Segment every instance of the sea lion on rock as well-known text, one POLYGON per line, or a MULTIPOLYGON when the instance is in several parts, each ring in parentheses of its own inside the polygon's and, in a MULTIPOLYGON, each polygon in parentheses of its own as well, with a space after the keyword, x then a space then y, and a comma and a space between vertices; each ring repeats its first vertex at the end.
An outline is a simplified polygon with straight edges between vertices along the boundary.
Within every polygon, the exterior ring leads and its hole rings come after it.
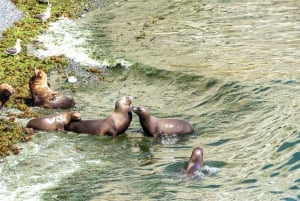
POLYGON ((66 96, 62 95, 57 92, 53 91, 49 86, 47 80, 47 75, 44 71, 37 69, 35 69, 34 75, 30 78, 29 85, 30 90, 33 102, 33 106, 35 106, 52 109, 67 109, 72 107, 76 104, 75 103, 74 99, 70 96, 66 96))
POLYGON ((64 130, 64 127, 72 121, 77 121, 81 119, 80 114, 79 112, 62 112, 64 113, 59 113, 47 116, 34 119, 30 120, 27 125, 26 127, 29 128, 31 128, 39 130, 56 131, 60 130, 60 131, 64 130))
POLYGON ((115 109, 113 113, 106 118, 105 119, 93 120, 83 120, 75 122, 71 122, 70 124, 65 127, 66 130, 71 131, 78 133, 83 133, 101 135, 110 135, 114 137, 118 136, 118 135, 123 133, 126 131, 130 124, 132 119, 132 113, 130 109, 130 105, 132 101, 132 97, 128 96, 124 96, 116 101, 115 105, 115 109))
POLYGON ((0 109, 2 108, 4 104, 8 101, 11 95, 15 93, 15 90, 11 85, 7 84, 1 84, 0 87, 0 109))
POLYGON ((203 148, 199 147, 195 147, 193 150, 189 160, 187 164, 184 168, 184 176, 187 177, 191 177, 196 176, 197 172, 200 172, 203 167, 203 148))
POLYGON ((177 135, 187 134, 191 134, 195 131, 194 130, 193 126, 188 122, 184 120, 179 119, 175 119, 159 118, 152 116, 149 110, 144 107, 140 106, 136 107, 133 107, 132 110, 135 113, 139 116, 139 120, 144 132, 147 136, 149 136, 157 138, 162 135, 179 134, 177 135))

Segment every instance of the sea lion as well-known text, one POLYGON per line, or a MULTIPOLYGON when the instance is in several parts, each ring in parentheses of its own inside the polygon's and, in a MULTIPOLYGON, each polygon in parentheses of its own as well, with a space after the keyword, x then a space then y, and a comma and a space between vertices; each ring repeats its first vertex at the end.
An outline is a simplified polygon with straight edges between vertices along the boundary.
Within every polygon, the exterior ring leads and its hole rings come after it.
POLYGON ((123 133, 126 131, 130 124, 132 119, 132 113, 130 109, 130 105, 132 101, 132 97, 128 96, 124 96, 116 101, 115 105, 115 109, 113 113, 106 118, 105 119, 93 120, 83 120, 75 122, 71 122, 70 124, 65 127, 66 130, 71 131, 78 133, 83 133, 101 135, 110 135, 114 137, 118 136, 118 135, 123 133))
POLYGON ((165 134, 165 135, 176 134, 180 135, 185 134, 191 134, 195 131, 194 130, 193 126, 188 122, 184 120, 179 119, 175 119, 159 118, 152 116, 150 112, 147 108, 140 106, 136 107, 133 107, 132 110, 135 113, 139 116, 139 120, 145 134, 152 137, 157 138, 165 134))
POLYGON ((187 177, 191 177, 196 176, 196 173, 201 171, 201 170, 203 167, 203 148, 199 147, 195 147, 193 150, 189 160, 187 164, 184 168, 184 176, 187 177))
POLYGON ((47 80, 47 74, 43 71, 39 69, 35 69, 34 74, 30 79, 29 84, 29 86, 33 102, 33 106, 35 106, 52 109, 67 109, 72 107, 76 104, 75 103, 74 99, 70 96, 66 96, 62 95, 57 92, 53 91, 49 86, 47 80))
POLYGON ((77 121, 81 119, 80 114, 79 112, 65 112, 61 113, 58 113, 43 117, 37 118, 30 120, 26 126, 27 128, 31 128, 39 130, 56 131, 60 131, 64 130, 64 127, 72 121, 77 121))
POLYGON ((0 87, 0 109, 2 108, 4 104, 8 101, 11 95, 15 93, 15 90, 11 85, 7 84, 1 84, 0 87))

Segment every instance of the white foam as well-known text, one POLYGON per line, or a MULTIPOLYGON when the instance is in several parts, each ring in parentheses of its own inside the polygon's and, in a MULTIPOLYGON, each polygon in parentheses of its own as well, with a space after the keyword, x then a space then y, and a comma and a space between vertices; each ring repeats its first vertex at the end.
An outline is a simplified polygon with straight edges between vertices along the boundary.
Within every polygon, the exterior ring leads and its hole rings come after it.
POLYGON ((175 134, 171 135, 162 135, 161 138, 161 143, 165 145, 170 145, 175 144, 177 143, 179 139, 177 135, 175 134))
POLYGON ((216 167, 213 167, 206 165, 203 167, 203 171, 205 171, 209 174, 215 174, 219 172, 220 170, 220 169, 216 167))
POLYGON ((205 174, 203 172, 199 171, 195 171, 194 174, 195 178, 199 179, 203 179, 205 176, 205 174))
POLYGON ((46 33, 39 36, 37 40, 42 43, 43 48, 33 50, 33 54, 38 57, 43 58, 47 58, 52 56, 56 56, 63 55, 84 66, 104 67, 108 67, 116 64, 120 64, 125 67, 132 65, 128 62, 123 60, 115 60, 111 61, 107 59, 103 59, 102 61, 99 61, 90 57, 89 54, 91 52, 99 52, 98 47, 89 47, 87 40, 92 34, 87 30, 80 29, 76 22, 72 20, 65 18, 61 18, 55 22, 51 23, 46 33))
POLYGON ((0 164, 0 174, 1 178, 0 185, 0 200, 10 201, 27 200, 41 200, 43 190, 54 186, 63 178, 81 168, 78 162, 84 153, 74 151, 74 144, 66 142, 64 139, 59 138, 54 135, 40 133, 38 137, 40 141, 36 143, 32 141, 24 144, 20 144, 23 148, 19 155, 15 155, 6 157, 3 163, 0 164))

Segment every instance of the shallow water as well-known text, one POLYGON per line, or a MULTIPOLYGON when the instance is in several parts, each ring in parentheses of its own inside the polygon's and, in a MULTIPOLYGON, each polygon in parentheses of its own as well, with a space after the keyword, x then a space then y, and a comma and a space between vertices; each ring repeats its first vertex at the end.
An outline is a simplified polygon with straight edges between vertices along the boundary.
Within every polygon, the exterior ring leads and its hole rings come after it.
MULTIPOLYGON (((7 157, 4 163, 0 164, 0 173, 2 178, 0 194, 8 200, 175 200, 299 200, 300 176, 300 140, 299 117, 300 108, 299 61, 299 44, 300 26, 298 1, 251 1, 196 1, 190 0, 174 1, 160 0, 152 2, 129 1, 106 1, 105 6, 74 22, 61 21, 60 24, 43 37, 42 41, 55 41, 57 52, 61 49, 71 55, 76 55, 77 49, 83 54, 74 59, 86 66, 126 66, 106 69, 105 74, 88 74, 77 66, 73 66, 66 70, 67 75, 75 74, 79 80, 76 84, 65 83, 65 78, 52 71, 50 75, 51 86, 63 93, 72 95, 77 102, 76 109, 80 111, 83 119, 103 118, 112 112, 115 100, 124 95, 134 96, 133 105, 143 105, 148 107, 155 116, 183 118, 191 122, 195 126, 196 134, 183 137, 174 136, 157 140, 143 137, 137 116, 133 115, 133 120, 127 132, 115 139, 105 136, 100 137, 70 133, 54 133, 38 132, 31 142, 19 145, 24 148, 18 156, 7 157), (206 172, 202 179, 181 180, 181 168, 195 146, 202 146, 204 150, 204 161, 211 169, 218 168, 218 173, 206 172), (68 49, 63 47, 67 40, 68 49)), ((47 52, 52 52, 50 44, 47 52)))

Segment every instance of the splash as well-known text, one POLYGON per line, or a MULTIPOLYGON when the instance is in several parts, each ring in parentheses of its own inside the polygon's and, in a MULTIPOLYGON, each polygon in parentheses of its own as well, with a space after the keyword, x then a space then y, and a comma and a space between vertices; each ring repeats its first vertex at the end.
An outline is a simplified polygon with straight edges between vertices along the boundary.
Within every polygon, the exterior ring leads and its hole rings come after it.
POLYGON ((63 55, 77 63, 83 66, 92 66, 102 68, 120 65, 125 67, 129 67, 131 63, 120 59, 112 59, 104 58, 99 60, 91 58, 90 54, 100 51, 102 50, 95 46, 93 47, 89 46, 87 40, 92 37, 89 31, 81 29, 76 21, 65 18, 61 18, 55 22, 51 23, 46 33, 39 36, 37 40, 40 44, 38 49, 31 50, 33 55, 42 58, 47 58, 47 57, 63 55))
POLYGON ((206 165, 203 167, 203 171, 208 174, 213 175, 213 174, 217 174, 220 170, 219 168, 206 165))
POLYGON ((178 137, 175 133, 174 135, 162 135, 161 140, 161 144, 168 145, 172 145, 177 143, 178 141, 178 137))
POLYGON ((37 143, 34 141, 20 144, 20 147, 24 150, 18 155, 6 157, 4 162, 0 166, 0 174, 2 179, 0 182, 1 187, 0 192, 1 196, 0 201, 4 198, 7 200, 41 200, 42 190, 52 187, 64 177, 71 174, 81 168, 78 163, 84 155, 85 154, 74 149, 74 144, 68 140, 59 137, 53 133, 48 133, 40 132, 36 137, 42 139, 42 143, 37 143), (56 153, 50 150, 55 147, 56 153), (67 148, 62 146, 68 144, 67 148))

